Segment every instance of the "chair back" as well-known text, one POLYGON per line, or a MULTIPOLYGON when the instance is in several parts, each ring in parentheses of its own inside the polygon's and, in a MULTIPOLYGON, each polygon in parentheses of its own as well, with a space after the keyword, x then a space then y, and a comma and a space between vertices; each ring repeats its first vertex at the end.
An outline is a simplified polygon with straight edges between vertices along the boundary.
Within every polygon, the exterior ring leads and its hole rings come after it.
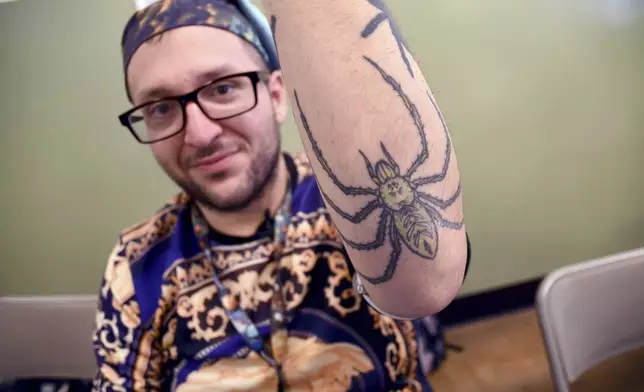
POLYGON ((536 302, 541 329, 549 360, 553 381, 558 392, 569 391, 569 384, 579 378, 582 373, 607 359, 644 346, 644 248, 634 250, 563 267, 554 271, 545 278, 538 291, 536 302))
POLYGON ((91 338, 97 307, 97 296, 36 296, 34 297, 0 297, 0 379, 60 378, 80 380, 93 379, 97 371, 91 338))

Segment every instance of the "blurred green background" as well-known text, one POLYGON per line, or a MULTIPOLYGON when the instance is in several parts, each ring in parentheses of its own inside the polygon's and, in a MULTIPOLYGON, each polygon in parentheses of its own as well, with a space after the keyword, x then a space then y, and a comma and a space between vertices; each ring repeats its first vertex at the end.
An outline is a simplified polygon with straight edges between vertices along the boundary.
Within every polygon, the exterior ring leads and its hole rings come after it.
MULTIPOLYGON (((388 1, 448 120, 461 167, 467 225, 474 247, 472 269, 462 293, 476 292, 535 277, 563 265, 644 245, 644 44, 644 17, 641 2, 622 0, 492 0, 388 1)), ((133 11, 133 1, 25 0, 0 4, 0 196, 0 294, 95 293, 109 253, 120 230, 148 216, 177 190, 160 171, 147 148, 136 144, 115 116, 129 106, 124 94, 119 47, 122 26, 133 11)), ((284 129, 284 148, 291 151, 302 149, 292 119, 284 129)))

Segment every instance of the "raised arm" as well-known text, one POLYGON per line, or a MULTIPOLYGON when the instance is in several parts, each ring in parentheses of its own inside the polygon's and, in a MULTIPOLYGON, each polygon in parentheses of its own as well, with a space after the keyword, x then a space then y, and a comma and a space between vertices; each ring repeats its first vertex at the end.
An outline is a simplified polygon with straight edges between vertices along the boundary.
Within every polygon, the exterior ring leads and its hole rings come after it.
POLYGON ((467 256, 465 228, 463 224, 460 177, 454 151, 445 122, 424 77, 382 0, 264 0, 266 12, 270 18, 286 83, 291 95, 299 131, 330 213, 346 245, 347 251, 372 301, 383 311, 402 317, 420 317, 435 313, 452 301, 461 286, 467 256))

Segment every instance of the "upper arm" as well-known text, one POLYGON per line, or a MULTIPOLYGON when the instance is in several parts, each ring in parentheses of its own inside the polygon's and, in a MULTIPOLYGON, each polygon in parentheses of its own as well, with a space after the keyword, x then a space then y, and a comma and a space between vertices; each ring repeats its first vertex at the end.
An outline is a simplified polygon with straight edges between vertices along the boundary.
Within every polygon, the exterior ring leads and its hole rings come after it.
POLYGON ((110 258, 100 291, 95 326, 92 337, 98 370, 93 387, 93 391, 122 391, 143 390, 148 391, 158 389, 161 381, 160 368, 160 356, 155 346, 154 332, 141 319, 128 260, 120 259, 117 248, 110 258))

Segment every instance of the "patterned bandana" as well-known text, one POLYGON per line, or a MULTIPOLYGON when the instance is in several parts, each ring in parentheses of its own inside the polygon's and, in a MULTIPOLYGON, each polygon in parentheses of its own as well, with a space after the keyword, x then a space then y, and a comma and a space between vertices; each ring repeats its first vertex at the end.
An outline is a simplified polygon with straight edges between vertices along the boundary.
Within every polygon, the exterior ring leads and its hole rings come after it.
POLYGON ((160 0, 137 12, 131 17, 125 28, 122 39, 123 66, 126 71, 133 54, 143 43, 155 36, 172 29, 185 26, 200 25, 226 30, 238 36, 248 42, 259 52, 267 66, 271 67, 271 60, 251 22, 243 15, 237 7, 226 0, 160 0))

